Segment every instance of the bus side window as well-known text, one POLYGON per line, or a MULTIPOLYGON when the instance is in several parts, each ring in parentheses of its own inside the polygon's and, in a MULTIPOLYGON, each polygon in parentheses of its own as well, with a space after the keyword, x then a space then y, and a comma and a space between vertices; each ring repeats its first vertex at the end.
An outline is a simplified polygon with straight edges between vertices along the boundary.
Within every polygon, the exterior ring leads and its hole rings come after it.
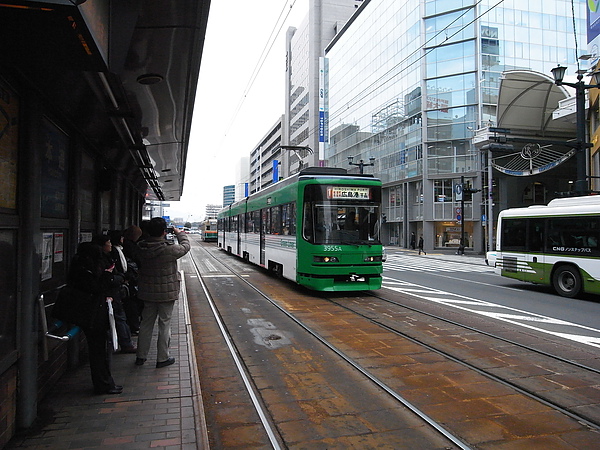
POLYGON ((542 251, 542 248, 544 240, 544 223, 543 219, 532 219, 528 220, 529 230, 528 251, 538 252, 542 251))
POLYGON ((526 221, 522 219, 503 219, 502 227, 501 246, 502 251, 508 250, 525 251, 526 241, 526 221))

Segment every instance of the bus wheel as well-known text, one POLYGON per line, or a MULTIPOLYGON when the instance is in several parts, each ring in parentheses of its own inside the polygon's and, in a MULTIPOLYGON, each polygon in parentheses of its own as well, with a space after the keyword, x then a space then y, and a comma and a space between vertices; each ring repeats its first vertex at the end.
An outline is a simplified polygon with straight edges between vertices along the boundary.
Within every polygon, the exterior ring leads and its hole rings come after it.
POLYGON ((580 292, 582 288, 582 280, 578 268, 570 265, 562 265, 555 270, 552 278, 553 286, 557 293, 563 297, 572 298, 576 297, 580 292))

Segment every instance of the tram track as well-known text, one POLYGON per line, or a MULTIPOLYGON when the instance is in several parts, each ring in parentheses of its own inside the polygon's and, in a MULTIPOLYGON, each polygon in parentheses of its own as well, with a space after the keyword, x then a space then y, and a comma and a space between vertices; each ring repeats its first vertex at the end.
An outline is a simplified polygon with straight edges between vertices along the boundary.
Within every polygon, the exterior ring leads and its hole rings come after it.
MULTIPOLYGON (((567 406, 558 403, 516 382, 507 380, 469 362, 463 358, 456 357, 451 352, 445 351, 433 345, 415 337, 406 332, 402 331, 395 326, 391 326, 358 311, 346 305, 330 300, 343 308, 350 310, 354 313, 400 336, 426 348, 481 374, 497 382, 505 385, 578 421, 600 432, 600 416, 592 417, 578 413, 567 406)), ((459 323, 412 307, 408 307, 400 303, 372 293, 370 295, 385 302, 460 328, 486 336, 494 340, 500 341, 543 356, 555 361, 569 365, 595 375, 600 375, 600 370, 579 363, 502 337, 468 326, 459 323)), ((600 384, 600 377, 597 382, 600 384)))
MULTIPOLYGON (((436 413, 432 415, 420 407, 419 403, 406 397, 401 393, 402 381, 390 376, 388 367, 370 367, 373 363, 354 349, 348 351, 348 342, 337 342, 337 337, 327 333, 325 322, 317 321, 312 323, 306 317, 315 317, 297 306, 290 311, 289 302, 282 299, 282 295, 264 292, 230 266, 224 263, 223 258, 217 258, 210 252, 206 253, 211 256, 212 263, 216 262, 224 267, 233 275, 247 285, 312 336, 336 354, 356 370, 422 420, 458 448, 478 448, 477 439, 475 445, 471 444, 471 438, 465 439, 463 429, 458 433, 452 431, 454 424, 450 424, 439 415, 435 408, 428 408, 436 413)), ((564 415, 581 425, 588 430, 600 431, 600 426, 594 418, 584 414, 579 414, 568 407, 544 398, 527 388, 505 380, 501 377, 485 371, 473 364, 466 363, 450 353, 440 349, 425 340, 420 340, 401 330, 399 325, 391 318, 389 313, 374 317, 378 313, 373 311, 373 306, 360 305, 356 308, 349 306, 377 299, 399 308, 404 307, 400 303, 377 295, 356 294, 355 296, 328 296, 318 295, 314 298, 329 303, 336 307, 350 312, 355 316, 352 320, 366 321, 388 333, 393 333, 401 338, 419 346, 426 350, 411 350, 411 352, 432 352, 457 364, 461 364, 470 371, 486 377, 492 381, 564 415), (360 311, 360 308, 368 308, 370 311, 360 311)), ((430 320, 439 320, 457 327, 462 325, 434 315, 429 315, 430 320)), ((575 366, 579 370, 589 370, 593 375, 598 374, 597 370, 575 362, 575 366)), ((506 344, 513 344, 510 340, 487 333, 481 332, 484 337, 501 339, 506 344)), ((480 333, 476 328, 463 326, 470 333, 480 333)), ((409 397, 419 398, 413 390, 408 390, 409 397)), ((415 315, 428 313, 414 310, 415 315)), ((559 362, 565 364, 571 362, 565 359, 559 362)), ((552 355, 543 355, 544 351, 539 354, 547 358, 552 355)), ((518 347, 525 350, 526 345, 518 347)), ((281 290, 277 287, 275 291, 281 290)))
MULTIPOLYGON (((426 414, 396 392, 325 339, 284 308, 276 301, 238 273, 228 265, 219 260, 211 253, 206 253, 261 296, 277 309, 324 345, 377 386, 397 401, 456 447, 464 450, 472 448, 459 438, 448 431, 439 423, 430 418, 426 414)), ((245 384, 249 394, 253 399, 253 403, 274 448, 282 448, 283 439, 268 417, 263 402, 259 399, 250 379, 251 375, 239 358, 239 353, 236 348, 232 338, 221 318, 218 310, 206 285, 203 280, 193 256, 191 256, 200 282, 209 301, 223 335, 227 342, 231 353, 235 360, 240 374, 245 380, 245 384)))

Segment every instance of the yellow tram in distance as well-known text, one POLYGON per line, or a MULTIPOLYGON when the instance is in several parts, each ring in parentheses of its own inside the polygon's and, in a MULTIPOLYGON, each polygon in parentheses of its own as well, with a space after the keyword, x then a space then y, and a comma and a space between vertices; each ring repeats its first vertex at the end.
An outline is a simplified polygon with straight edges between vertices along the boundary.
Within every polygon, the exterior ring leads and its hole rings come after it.
POLYGON ((200 228, 201 239, 206 242, 217 242, 217 218, 207 218, 201 223, 200 228))

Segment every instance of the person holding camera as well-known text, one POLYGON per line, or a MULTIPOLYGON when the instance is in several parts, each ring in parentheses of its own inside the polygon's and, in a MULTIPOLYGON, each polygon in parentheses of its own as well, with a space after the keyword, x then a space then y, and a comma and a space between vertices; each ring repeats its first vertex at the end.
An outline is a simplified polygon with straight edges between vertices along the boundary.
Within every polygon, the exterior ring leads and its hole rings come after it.
POLYGON ((150 346, 155 323, 158 318, 157 369, 175 364, 175 358, 170 356, 169 351, 171 332, 170 322, 174 305, 179 295, 181 279, 177 264, 177 260, 186 254, 190 249, 189 239, 185 233, 176 228, 172 230, 178 243, 169 242, 166 238, 167 233, 171 231, 162 217, 153 217, 147 225, 148 238, 138 243, 140 264, 138 275, 138 297, 143 303, 142 318, 139 331, 138 344, 135 365, 143 365, 146 361, 150 346))

